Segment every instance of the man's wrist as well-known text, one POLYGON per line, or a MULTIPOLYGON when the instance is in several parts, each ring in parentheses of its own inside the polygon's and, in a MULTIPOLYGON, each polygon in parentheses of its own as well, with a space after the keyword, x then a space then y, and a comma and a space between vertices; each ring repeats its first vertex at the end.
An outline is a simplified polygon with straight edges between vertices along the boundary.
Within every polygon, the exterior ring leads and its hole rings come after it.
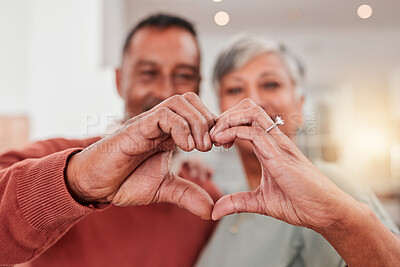
POLYGON ((78 178, 77 175, 79 172, 76 166, 80 152, 78 150, 78 152, 71 155, 70 156, 67 160, 64 177, 67 188, 70 194, 74 199, 74 200, 80 204, 85 205, 93 204, 94 202, 89 200, 85 198, 83 193, 79 189, 77 182, 76 182, 78 178))

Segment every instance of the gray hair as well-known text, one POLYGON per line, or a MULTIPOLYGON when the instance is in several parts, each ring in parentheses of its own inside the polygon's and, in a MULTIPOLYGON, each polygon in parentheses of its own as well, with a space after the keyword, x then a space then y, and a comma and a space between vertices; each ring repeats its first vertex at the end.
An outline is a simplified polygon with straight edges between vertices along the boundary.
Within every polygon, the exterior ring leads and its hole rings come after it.
POLYGON ((293 54, 282 44, 271 39, 268 39, 261 35, 257 34, 245 34, 236 37, 222 50, 215 64, 213 72, 213 84, 215 89, 219 91, 220 82, 223 77, 231 72, 241 68, 254 58, 265 53, 275 53, 280 56, 288 68, 296 87, 296 93, 299 97, 304 94, 305 72, 304 67, 298 58, 293 54))

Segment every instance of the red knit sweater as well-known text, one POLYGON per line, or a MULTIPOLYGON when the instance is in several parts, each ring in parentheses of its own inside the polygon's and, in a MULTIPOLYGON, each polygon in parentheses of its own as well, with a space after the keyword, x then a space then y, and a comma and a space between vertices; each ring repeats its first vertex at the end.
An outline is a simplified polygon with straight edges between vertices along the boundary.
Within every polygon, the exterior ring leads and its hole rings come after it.
MULTIPOLYGON (((208 239, 215 225, 213 222, 203 220, 192 214, 171 204, 162 204, 121 208, 114 206, 81 206, 69 194, 64 181, 64 171, 68 157, 74 152, 85 147, 100 139, 98 138, 82 140, 54 139, 35 143, 23 150, 9 152, 0 156, 0 265, 9 265, 30 261, 30 266, 192 266, 204 244, 208 239)), ((211 184, 203 186, 215 200, 218 195, 211 184)))

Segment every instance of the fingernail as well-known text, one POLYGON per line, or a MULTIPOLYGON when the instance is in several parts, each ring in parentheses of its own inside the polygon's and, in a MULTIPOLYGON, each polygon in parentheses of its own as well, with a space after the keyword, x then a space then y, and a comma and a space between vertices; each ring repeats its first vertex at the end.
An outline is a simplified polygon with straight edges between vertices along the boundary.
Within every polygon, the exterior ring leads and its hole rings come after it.
POLYGON ((215 126, 211 129, 210 134, 211 136, 215 130, 215 126))
POLYGON ((193 150, 195 147, 195 142, 192 136, 190 134, 188 137, 188 142, 189 150, 193 150))
POLYGON ((208 132, 207 131, 204 135, 203 140, 204 145, 206 149, 209 149, 211 146, 211 140, 208 132))
POLYGON ((222 135, 222 132, 218 132, 215 136, 216 137, 218 137, 222 135))

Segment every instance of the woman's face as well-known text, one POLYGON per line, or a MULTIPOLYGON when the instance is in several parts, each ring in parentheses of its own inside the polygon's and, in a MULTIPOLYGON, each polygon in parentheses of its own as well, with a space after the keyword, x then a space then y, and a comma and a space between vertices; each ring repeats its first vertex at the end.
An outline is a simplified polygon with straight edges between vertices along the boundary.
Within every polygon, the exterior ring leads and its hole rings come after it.
MULTIPOLYGON (((269 116, 274 120, 276 116, 281 116, 285 123, 284 125, 279 127, 283 132, 293 140, 295 139, 297 129, 302 123, 302 115, 303 97, 299 98, 296 94, 295 84, 286 65, 282 60, 280 56, 274 53, 266 53, 258 56, 250 61, 240 69, 233 71, 222 78, 220 82, 220 95, 219 102, 222 113, 223 112, 234 106, 244 99, 249 98, 264 109, 269 116)), ((243 142, 236 142, 239 146, 243 142)))

